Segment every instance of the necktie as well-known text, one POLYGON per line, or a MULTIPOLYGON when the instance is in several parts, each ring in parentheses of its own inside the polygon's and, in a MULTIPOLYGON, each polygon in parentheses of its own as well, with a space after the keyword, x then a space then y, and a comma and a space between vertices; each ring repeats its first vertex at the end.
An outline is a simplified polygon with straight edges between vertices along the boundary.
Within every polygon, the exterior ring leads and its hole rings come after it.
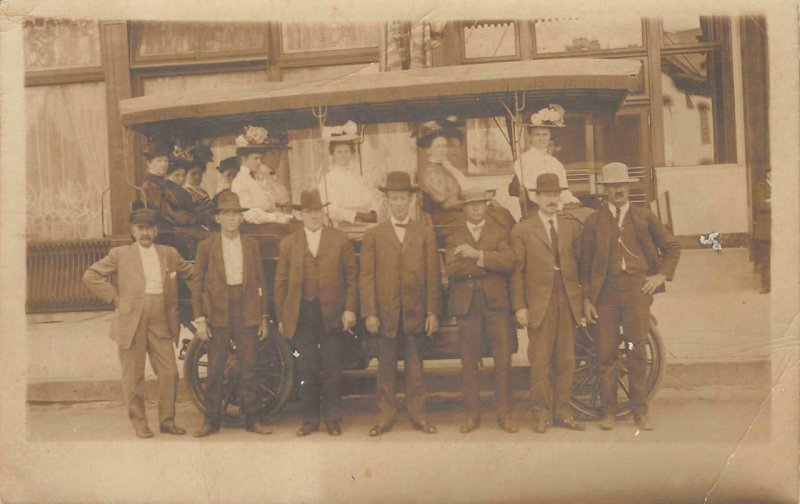
POLYGON ((550 228, 550 236, 551 244, 553 249, 555 262, 555 266, 560 269, 560 264, 559 247, 558 236, 553 220, 549 220, 550 228))

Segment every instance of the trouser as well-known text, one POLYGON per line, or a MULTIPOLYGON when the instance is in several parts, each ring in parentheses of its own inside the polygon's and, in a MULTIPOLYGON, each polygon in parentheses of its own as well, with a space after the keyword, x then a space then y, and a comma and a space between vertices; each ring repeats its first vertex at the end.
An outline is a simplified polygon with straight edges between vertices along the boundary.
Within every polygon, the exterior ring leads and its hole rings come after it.
POLYGON ((166 426, 174 424, 175 418, 175 404, 178 382, 178 374, 173 344, 167 321, 163 295, 145 295, 143 313, 129 349, 119 348, 119 356, 122 372, 122 387, 130 421, 137 427, 147 427, 147 421, 144 402, 145 392, 144 375, 146 355, 149 355, 151 366, 157 377, 158 385, 158 402, 159 424, 166 426))
POLYGON ((417 349, 425 344, 423 335, 406 334, 403 330, 403 318, 401 314, 399 322, 397 335, 393 338, 380 335, 378 339, 378 366, 376 395, 382 423, 390 425, 394 423, 397 414, 396 391, 398 351, 401 346, 404 359, 405 391, 406 405, 410 419, 415 423, 424 423, 424 408, 426 397, 426 390, 423 378, 423 363, 417 349))
MULTIPOLYGON (((258 406, 257 378, 255 373, 258 354, 258 328, 254 326, 245 327, 243 315, 243 291, 241 285, 228 286, 229 307, 228 308, 229 318, 227 326, 210 326, 211 337, 208 341, 208 368, 205 413, 205 422, 216 428, 220 428, 223 399, 222 395, 226 368, 229 355, 229 341, 233 340, 236 347, 236 357, 240 374, 239 387, 239 399, 246 426, 250 426, 257 421, 256 414, 258 406)), ((231 393, 228 387, 226 395, 231 393)), ((227 387, 234 386, 230 382, 227 387)))
POLYGON ((633 414, 645 414, 647 410, 647 386, 646 347, 650 314, 649 310, 654 297, 641 291, 646 279, 646 273, 623 274, 607 276, 596 305, 598 313, 597 329, 595 334, 601 380, 601 397, 603 413, 612 415, 616 413, 617 401, 617 386, 619 379, 619 368, 623 362, 617 357, 621 338, 619 330, 620 324, 623 329, 624 339, 630 344, 625 361, 627 369, 633 414))
POLYGON ((462 367, 464 401, 468 415, 475 418, 480 418, 480 403, 479 364, 482 354, 483 340, 488 339, 491 343, 494 366, 495 390, 495 405, 497 418, 506 418, 510 412, 510 382, 509 378, 511 363, 511 342, 510 315, 508 311, 491 310, 487 307, 485 293, 480 290, 474 290, 468 314, 457 317, 462 367))
POLYGON ((296 352, 296 369, 300 380, 299 392, 302 422, 319 427, 321 408, 326 422, 341 422, 342 366, 342 346, 343 334, 339 329, 326 333, 319 299, 315 297, 314 301, 301 300, 297 329, 292 341, 296 352))
POLYGON ((571 417, 570 400, 575 368, 574 346, 575 340, 575 323, 561 273, 556 271, 549 301, 542 322, 535 328, 528 328, 529 343, 528 348, 528 356, 531 367, 530 371, 531 385, 530 396, 533 415, 537 418, 550 418, 555 417, 561 419, 571 417))

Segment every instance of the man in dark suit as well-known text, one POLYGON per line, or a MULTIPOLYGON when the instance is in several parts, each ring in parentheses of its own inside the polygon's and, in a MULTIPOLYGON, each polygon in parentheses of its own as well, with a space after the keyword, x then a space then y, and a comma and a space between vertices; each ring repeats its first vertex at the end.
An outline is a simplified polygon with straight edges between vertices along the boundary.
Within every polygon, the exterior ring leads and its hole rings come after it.
POLYGON ((270 435, 271 429, 256 419, 258 396, 255 371, 259 341, 268 335, 268 293, 258 242, 239 233, 243 211, 237 195, 230 191, 224 191, 218 196, 215 219, 221 228, 221 232, 201 242, 197 250, 194 281, 192 285, 192 299, 197 337, 208 342, 208 372, 204 424, 195 434, 196 437, 205 437, 218 431, 220 427, 223 380, 229 351, 229 341, 234 340, 241 373, 241 402, 247 431, 270 435))
POLYGON ((518 326, 527 327, 529 339, 528 356, 531 366, 531 404, 533 415, 533 430, 543 434, 551 423, 575 430, 585 430, 585 426, 573 418, 569 404, 575 368, 574 355, 575 327, 582 322, 582 293, 578 273, 578 260, 580 249, 581 225, 576 219, 558 212, 561 205, 561 191, 565 190, 556 174, 547 173, 538 175, 532 197, 538 208, 537 212, 515 226, 512 232, 512 246, 517 260, 512 280, 512 301, 518 326))
POLYGON ((418 189, 411 185, 410 177, 405 171, 388 173, 386 186, 380 188, 387 196, 390 218, 367 231, 362 242, 360 260, 360 287, 361 313, 365 318, 368 332, 378 336, 378 357, 377 400, 381 415, 380 423, 370 429, 370 436, 378 436, 391 430, 396 418, 397 408, 395 395, 398 349, 402 344, 403 351, 407 408, 413 427, 426 433, 437 433, 436 428, 424 419, 425 390, 419 348, 424 342, 424 337, 432 338, 439 326, 438 317, 440 305, 440 269, 434 232, 430 227, 410 220, 409 211, 411 197, 418 189))
POLYGON ((606 430, 613 429, 617 404, 618 354, 621 324, 625 338, 631 345, 625 361, 627 369, 634 419, 641 430, 652 430, 653 426, 648 417, 647 390, 646 346, 653 293, 664 291, 664 282, 672 279, 680 254, 680 244, 647 207, 631 206, 629 199, 629 185, 638 179, 630 178, 626 164, 615 162, 603 166, 600 183, 604 184, 609 204, 586 218, 582 237, 581 278, 584 289, 584 310, 589 323, 598 325, 595 334, 600 370, 602 374, 601 398, 603 411, 600 427, 606 430))
POLYGON ((178 381, 178 374, 172 342, 177 345, 180 329, 177 310, 178 302, 177 274, 187 281, 192 277, 193 266, 183 259, 174 248, 153 243, 158 232, 156 211, 142 208, 133 211, 130 217, 135 244, 112 248, 108 255, 91 266, 85 273, 83 279, 87 288, 98 297, 114 305, 115 310, 112 320, 110 337, 117 342, 122 370, 122 386, 130 419, 138 436, 144 438, 154 437, 148 426, 144 403, 145 388, 144 381, 145 357, 149 355, 152 368, 157 375, 159 392, 159 416, 160 432, 177 435, 185 435, 185 430, 175 424, 175 403, 178 381), (117 281, 110 280, 115 273, 117 281))
POLYGON ((461 432, 467 433, 476 429, 480 422, 479 372, 478 365, 481 358, 484 339, 490 341, 494 365, 496 414, 499 426, 506 432, 512 433, 517 431, 510 418, 511 409, 510 404, 511 330, 510 302, 507 276, 514 270, 514 253, 509 243, 507 230, 486 218, 488 203, 494 196, 493 191, 471 190, 464 192, 462 196, 466 223, 452 232, 447 238, 446 257, 446 269, 450 284, 450 313, 457 317, 462 365, 464 398, 467 414, 461 427, 461 432))
POLYGON ((280 244, 280 252, 275 279, 275 299, 279 330, 283 336, 293 342, 300 385, 299 392, 303 424, 297 432, 297 436, 305 436, 319 430, 321 395, 327 432, 337 437, 341 432, 342 352, 344 332, 350 332, 356 323, 357 291, 358 280, 354 251, 346 233, 321 225, 325 216, 319 192, 315 189, 302 192, 300 205, 293 205, 294 209, 302 211, 303 228, 284 238, 280 244))

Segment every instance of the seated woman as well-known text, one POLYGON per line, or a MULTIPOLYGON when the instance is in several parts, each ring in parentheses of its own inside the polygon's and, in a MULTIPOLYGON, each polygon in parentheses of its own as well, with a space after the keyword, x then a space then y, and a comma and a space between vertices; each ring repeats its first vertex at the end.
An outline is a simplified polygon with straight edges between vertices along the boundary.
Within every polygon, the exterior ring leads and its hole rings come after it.
POLYGON ((190 152, 191 161, 186 166, 186 181, 183 187, 190 195, 196 204, 202 204, 205 202, 210 202, 211 198, 207 191, 201 185, 208 163, 213 161, 213 154, 206 144, 199 143, 191 147, 190 152))
MULTIPOLYGON (((428 160, 418 171, 418 181, 423 197, 423 209, 430 214, 433 226, 445 231, 456 227, 466 222, 460 195, 467 184, 467 177, 452 164, 448 158, 451 139, 460 139, 464 136, 458 128, 458 119, 453 117, 442 120, 430 121, 423 124, 416 133, 418 147, 426 149, 428 160)), ((493 202, 486 213, 488 217, 509 231, 515 222, 513 217, 507 209, 493 202)))
POLYGON ((143 153, 145 158, 148 172, 147 178, 142 186, 146 207, 159 211, 157 224, 161 233, 171 232, 177 226, 188 226, 195 225, 197 221, 193 208, 180 205, 174 206, 166 194, 166 182, 165 177, 170 169, 174 166, 174 156, 178 147, 171 143, 155 140, 150 140, 143 153))
MULTIPOLYGON (((213 155, 208 147, 201 143, 197 143, 185 149, 176 145, 173 151, 173 159, 168 169, 165 184, 165 195, 170 206, 175 210, 188 210, 196 215, 196 224, 209 229, 214 227, 213 204, 210 198, 196 200, 190 191, 185 188, 188 175, 191 171, 201 170, 200 179, 208 161, 212 159, 213 155)), ((206 196, 205 191, 200 188, 206 196)))
POLYGON ((381 192, 362 175, 358 164, 354 157, 356 150, 356 143, 359 139, 357 125, 349 120, 344 126, 324 127, 322 134, 323 139, 329 142, 329 152, 331 156, 331 163, 329 169, 319 180, 318 187, 323 203, 330 204, 327 208, 328 214, 334 226, 338 227, 345 223, 349 224, 364 223, 376 223, 384 213, 384 198, 381 192))
POLYGON ((265 128, 249 126, 235 140, 237 147, 237 156, 239 160, 240 169, 231 184, 231 190, 238 195, 242 206, 249 209, 243 215, 245 221, 254 224, 271 223, 269 222, 285 223, 291 220, 291 215, 281 212, 271 194, 262 187, 255 177, 259 170, 262 154, 268 150, 267 144, 275 144, 281 140, 272 138, 265 128))
POLYGON ((232 184, 233 181, 240 170, 239 160, 238 156, 233 156, 223 159, 217 168, 222 177, 220 185, 217 190, 214 199, 221 192, 225 190, 231 190, 232 184))
POLYGON ((277 174, 285 151, 290 148, 288 145, 288 133, 281 131, 274 131, 269 134, 269 140, 265 147, 261 157, 261 163, 258 170, 254 176, 275 206, 280 209, 289 210, 291 203, 291 198, 288 190, 277 174))
MULTIPOLYGON (((527 142, 530 148, 520 156, 519 163, 514 166, 515 174, 509 186, 509 194, 520 198, 527 203, 528 208, 533 209, 535 205, 528 197, 527 191, 519 188, 530 188, 535 185, 538 176, 544 173, 552 173, 556 174, 562 187, 568 187, 567 182, 566 171, 562 163, 549 153, 552 140, 552 129, 565 127, 564 120, 565 111, 561 106, 552 104, 533 114, 527 127, 527 142)), ((563 190, 561 194, 561 203, 566 206, 580 206, 580 201, 568 190, 563 190)))

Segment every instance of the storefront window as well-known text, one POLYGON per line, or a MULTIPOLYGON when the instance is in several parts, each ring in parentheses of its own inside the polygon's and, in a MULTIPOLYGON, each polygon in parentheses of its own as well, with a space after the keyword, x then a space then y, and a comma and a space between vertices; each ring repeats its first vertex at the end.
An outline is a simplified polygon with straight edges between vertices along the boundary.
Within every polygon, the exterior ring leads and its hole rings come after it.
POLYGON ((42 70, 101 66, 99 35, 99 26, 96 21, 78 20, 43 19, 27 19, 23 22, 24 32, 24 41, 26 70, 42 70))
POLYGON ((579 18, 537 19, 534 27, 537 53, 580 52, 614 49, 642 47, 642 26, 640 18, 622 18, 616 17, 612 19, 602 18, 583 19, 579 18))
POLYGON ((473 23, 465 23, 463 30, 464 54, 466 59, 497 58, 513 57, 517 55, 517 43, 516 22, 475 22, 473 23))
POLYGON ((197 25, 192 23, 148 22, 139 26, 140 29, 138 39, 137 55, 141 57, 147 57, 173 55, 182 55, 195 54, 199 46, 199 41, 197 35, 197 25))
POLYGON ((380 41, 380 25, 375 23, 368 24, 350 23, 327 23, 323 24, 307 23, 287 23, 281 25, 282 53, 287 54, 305 52, 326 51, 369 48, 378 48, 380 41))
POLYGON ((693 44, 710 41, 710 25, 707 18, 702 18, 695 16, 670 16, 662 19, 663 30, 662 35, 662 45, 667 46, 693 44))
POLYGON ((266 58, 266 25, 262 23, 203 23, 147 22, 134 25, 135 48, 136 60, 163 59, 172 57, 179 60, 217 57, 226 55, 263 54, 266 58))

